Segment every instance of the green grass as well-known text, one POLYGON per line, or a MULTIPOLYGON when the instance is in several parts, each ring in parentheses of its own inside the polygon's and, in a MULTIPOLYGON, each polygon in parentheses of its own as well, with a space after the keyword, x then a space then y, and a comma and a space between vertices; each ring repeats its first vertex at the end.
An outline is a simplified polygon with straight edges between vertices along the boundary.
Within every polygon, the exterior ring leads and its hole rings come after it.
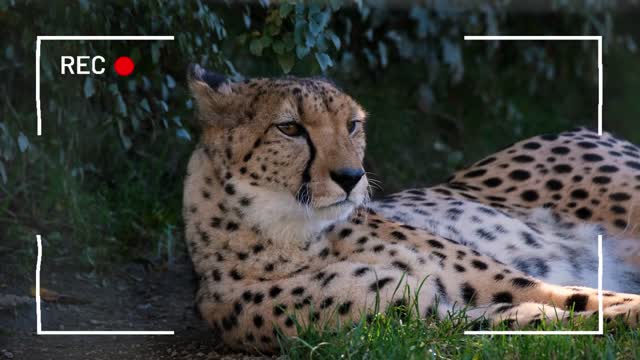
MULTIPOLYGON (((464 331, 482 328, 482 320, 469 321, 464 310, 450 314, 447 318, 440 320, 433 318, 418 318, 413 304, 408 306, 391 307, 366 321, 362 320, 351 326, 345 325, 329 328, 318 325, 298 325, 298 337, 280 340, 284 355, 293 359, 453 359, 634 359, 640 358, 640 330, 630 330, 621 323, 612 323, 605 325, 605 336, 558 335, 509 336, 505 335, 481 336, 464 335, 464 331)), ((543 322, 535 327, 527 327, 523 330, 593 330, 598 328, 597 318, 572 318, 566 326, 554 321, 543 322)), ((503 326, 496 326, 492 330, 509 330, 503 326)))

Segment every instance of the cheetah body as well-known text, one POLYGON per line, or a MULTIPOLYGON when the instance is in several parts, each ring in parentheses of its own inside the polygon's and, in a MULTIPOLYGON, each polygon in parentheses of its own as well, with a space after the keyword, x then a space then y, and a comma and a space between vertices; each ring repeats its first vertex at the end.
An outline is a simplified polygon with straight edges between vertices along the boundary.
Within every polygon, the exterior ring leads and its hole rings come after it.
MULTIPOLYGON (((201 314, 230 347, 267 352, 278 348, 276 334, 296 335, 296 324, 320 323, 325 325, 355 321, 390 305, 412 301, 397 287, 405 285, 417 290, 420 316, 441 315, 466 306, 469 317, 485 317, 493 324, 506 320, 513 326, 523 326, 547 316, 565 318, 572 307, 578 316, 593 316, 598 308, 597 291, 583 285, 593 285, 593 238, 597 225, 578 225, 565 202, 546 199, 544 185, 535 182, 516 191, 478 185, 473 181, 485 181, 484 174, 499 173, 501 160, 487 161, 457 174, 447 183, 427 190, 410 190, 367 207, 368 189, 366 176, 361 170, 365 144, 364 133, 365 113, 360 106, 332 84, 322 79, 257 79, 233 83, 194 65, 189 72, 190 87, 197 104, 203 135, 188 164, 183 208, 187 244, 200 285, 195 299, 201 314), (521 194, 529 189, 557 207, 508 196, 503 193, 521 194), (474 177, 464 176, 473 171, 483 174, 474 177), (581 272, 570 262, 580 263, 581 272), (580 254, 575 256, 563 246, 580 254)), ((640 321, 640 296, 606 291, 604 298, 604 317, 623 316, 632 327, 640 321)), ((638 172, 630 166, 609 178, 622 190, 608 190, 610 194, 624 191, 629 197, 627 205, 638 203, 638 194, 627 190, 636 185, 638 172)), ((591 218, 618 239, 628 236, 630 245, 638 242, 636 227, 621 232, 614 217, 607 217, 603 211, 594 208, 591 218)), ((631 292, 630 283, 607 278, 607 286, 631 292)), ((638 213, 628 205, 628 224, 637 224, 638 213)), ((624 150, 636 155, 637 147, 624 150)))

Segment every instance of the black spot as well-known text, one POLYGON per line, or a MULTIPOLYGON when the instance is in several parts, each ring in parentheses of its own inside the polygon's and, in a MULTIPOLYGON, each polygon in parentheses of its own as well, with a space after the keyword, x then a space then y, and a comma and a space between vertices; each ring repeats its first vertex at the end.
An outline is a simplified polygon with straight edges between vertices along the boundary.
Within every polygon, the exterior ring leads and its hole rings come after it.
POLYGON ((264 294, 260 292, 258 292, 254 294, 253 302, 256 304, 261 304, 264 298, 264 294))
POLYGON ((504 279, 504 275, 502 274, 496 274, 494 277, 494 278, 496 281, 500 281, 504 279))
POLYGON ((392 265, 397 268, 404 271, 410 272, 411 270, 411 268, 405 263, 397 260, 392 262, 392 265))
POLYGON ((540 248, 541 246, 537 240, 535 239, 534 235, 528 232, 521 232, 521 236, 522 236, 526 244, 532 247, 536 248, 540 248))
POLYGON ((375 252, 379 252, 383 251, 385 247, 383 246, 385 245, 377 245, 372 248, 372 250, 375 252))
POLYGON ((349 236, 353 231, 353 230, 349 228, 345 228, 340 231, 339 236, 342 240, 343 239, 349 236))
POLYGON ((251 291, 247 290, 243 292, 242 297, 245 302, 249 302, 252 299, 253 295, 251 291))
POLYGON ((493 162, 498 159, 495 157, 489 157, 475 164, 475 166, 483 166, 493 162))
POLYGON ((440 249, 444 248, 444 245, 440 242, 434 239, 431 239, 427 241, 429 244, 430 245, 434 248, 440 249))
POLYGON ((603 160, 605 159, 601 156, 597 154, 587 153, 582 156, 583 160, 587 161, 588 162, 598 162, 603 160))
POLYGON ((370 268, 365 266, 366 267, 361 267, 355 270, 354 272, 354 276, 359 277, 363 275, 370 270, 370 268))
POLYGON ((572 167, 566 164, 557 164, 559 165, 555 165, 553 168, 554 171, 560 174, 567 173, 571 172, 573 169, 572 167))
POLYGON ((607 176, 597 176, 592 179, 593 183, 603 185, 607 184, 611 182, 611 179, 607 176))
POLYGON ((493 241, 497 239, 497 237, 491 231, 484 229, 477 229, 475 233, 482 239, 488 240, 489 241, 493 241))
POLYGON ((243 157, 243 161, 246 162, 248 162, 252 157, 253 153, 251 151, 249 152, 243 157))
POLYGON ((329 255, 330 249, 327 247, 322 250, 321 251, 319 254, 320 257, 324 259, 325 258, 329 255))
POLYGON ((267 263, 264 268, 265 271, 270 272, 274 270, 274 264, 272 263, 267 263))
POLYGON ((439 277, 438 276, 435 280, 437 291, 441 299, 441 301, 445 302, 449 302, 448 298, 448 294, 444 285, 439 277))
POLYGON ((579 294, 574 294, 567 298, 566 303, 565 301, 566 308, 570 309, 572 308, 577 312, 585 311, 587 306, 588 301, 588 297, 587 295, 579 294))
POLYGON ((466 270, 466 268, 456 263, 456 264, 453 265, 455 270, 459 272, 465 272, 466 270))
POLYGON ((305 288, 300 286, 292 289, 291 294, 295 296, 300 296, 305 292, 305 288))
POLYGON ((484 271, 485 270, 489 267, 488 266, 485 262, 478 260, 474 259, 471 263, 474 268, 484 271))
POLYGON ((640 170, 640 162, 632 161, 629 161, 625 162, 625 165, 631 168, 636 170, 640 170))
POLYGON ((589 197, 589 193, 586 191, 582 189, 577 189, 571 192, 571 197, 575 199, 585 199, 589 197))
POLYGON ((500 186, 503 182, 500 178, 494 177, 490 178, 489 178, 483 181, 483 185, 484 184, 489 187, 496 187, 500 186))
POLYGON ((330 306, 334 303, 334 299, 331 297, 326 297, 328 298, 323 299, 320 304, 320 309, 324 309, 330 306))
POLYGON ((394 279, 390 277, 384 277, 371 284, 369 287, 370 291, 375 292, 379 291, 391 281, 394 279))
POLYGON ((256 328, 261 328, 263 324, 264 320, 263 319, 260 315, 256 314, 253 318, 253 322, 256 328))
POLYGON ((623 219, 617 219, 614 221, 614 225, 619 228, 623 229, 627 229, 626 228, 628 225, 627 221, 623 219))
POLYGON ((285 321, 285 326, 288 327, 292 327, 294 325, 294 321, 292 317, 290 315, 285 321))
POLYGON ((596 148, 597 146, 597 145, 591 142, 583 141, 579 142, 578 141, 577 145, 583 148, 588 149, 596 148))
POLYGON ((614 201, 625 201, 630 199, 631 197, 629 194, 620 192, 616 192, 609 195, 609 198, 614 201))
POLYGON ((537 285, 536 282, 530 280, 525 278, 517 277, 518 278, 513 278, 511 281, 514 286, 522 288, 532 287, 537 285))
POLYGON ((269 295, 271 298, 275 298, 276 297, 282 292, 282 288, 276 285, 275 285, 271 287, 269 291, 269 295))
POLYGON ((214 281, 220 281, 221 279, 221 273, 218 269, 214 269, 213 271, 212 269, 212 276, 214 281))
POLYGON ((365 236, 361 237, 357 240, 357 242, 358 244, 363 245, 368 241, 368 238, 365 236))
POLYGON ((615 205, 610 208, 610 209, 613 213, 620 214, 624 214, 626 213, 626 209, 624 207, 617 205, 615 205))
POLYGON ((537 191, 533 190, 527 190, 521 193, 521 198, 526 201, 529 202, 533 202, 539 199, 539 195, 537 191))
POLYGON ((485 169, 478 169, 469 172, 463 175, 466 178, 473 178, 478 177, 483 175, 488 171, 485 169))
POLYGON ((598 168, 599 171, 605 173, 614 173, 618 171, 619 171, 618 167, 611 165, 603 165, 598 168))
POLYGON ((559 146, 557 147, 553 147, 551 150, 552 153, 559 155, 565 155, 569 153, 570 151, 571 150, 567 147, 563 146, 559 146))
POLYGON ((585 220, 591 218, 592 214, 592 211, 589 209, 585 207, 582 207, 575 211, 576 216, 581 219, 585 220))
POLYGON ((274 306, 273 311, 274 316, 278 316, 282 315, 285 311, 286 309, 286 305, 282 304, 277 304, 279 305, 274 306))
POLYGON ((523 181, 528 179, 532 176, 531 175, 528 171, 522 170, 513 170, 509 175, 509 177, 513 180, 519 181, 523 181))
POLYGON ((230 195, 234 195, 236 193, 235 188, 232 184, 229 183, 225 185, 224 189, 226 193, 230 195))
POLYGON ((540 148, 541 146, 539 143, 535 142, 528 142, 524 144, 523 143, 523 148, 531 150, 535 150, 540 148))
POLYGON ((513 301, 513 295, 509 292, 504 291, 506 292, 499 292, 494 294, 491 300, 495 303, 512 303, 513 301))
POLYGON ((563 187, 563 183, 560 181, 555 179, 551 179, 546 182, 546 188, 553 191, 557 191, 562 189, 563 187))
POLYGON ((406 235, 404 233, 397 231, 393 231, 389 234, 392 236, 396 239, 399 240, 403 241, 407 239, 406 235))
POLYGON ((331 273, 330 275, 323 279, 322 283, 322 287, 326 287, 337 275, 336 273, 331 273))
POLYGON ((473 306, 474 304, 475 306, 475 301, 476 289, 471 286, 470 284, 466 282, 462 284, 461 289, 461 294, 465 304, 473 306))
POLYGON ((211 219, 210 226, 214 228, 219 228, 222 221, 221 219, 217 217, 214 217, 211 219))
POLYGON ((351 307, 352 303, 350 300, 339 305, 337 309, 339 314, 342 315, 347 315, 351 307))
POLYGON ((512 160, 519 163, 526 163, 533 162, 535 159, 533 157, 526 155, 519 155, 514 157, 513 156, 512 160))
POLYGON ((242 280, 244 277, 238 270, 234 269, 232 269, 229 274, 233 279, 237 281, 238 280, 242 280))
POLYGON ((232 232, 236 231, 239 227, 240 226, 236 223, 232 222, 228 222, 226 228, 227 231, 232 232))

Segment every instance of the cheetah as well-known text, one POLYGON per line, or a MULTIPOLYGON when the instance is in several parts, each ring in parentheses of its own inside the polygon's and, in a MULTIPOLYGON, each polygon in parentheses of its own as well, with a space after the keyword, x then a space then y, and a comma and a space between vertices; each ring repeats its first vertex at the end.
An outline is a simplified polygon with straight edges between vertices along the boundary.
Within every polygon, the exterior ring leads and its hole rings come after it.
MULTIPOLYGON (((510 159, 525 145, 504 152, 504 158, 485 161, 455 175, 448 183, 426 190, 414 189, 379 202, 370 202, 367 175, 363 168, 366 114, 362 107, 328 80, 320 78, 260 78, 236 82, 192 64, 187 76, 201 130, 200 140, 189 161, 184 186, 183 209, 186 242, 199 283, 195 301, 202 316, 229 347, 248 351, 271 352, 279 350, 277 336, 296 336, 297 325, 317 323, 329 326, 361 319, 387 307, 408 301, 406 293, 395 291, 401 284, 418 290, 414 296, 425 319, 463 308, 471 319, 482 318, 495 325, 505 322, 515 329, 546 318, 567 320, 571 311, 580 318, 598 314, 597 290, 582 285, 589 283, 591 234, 603 230, 612 238, 621 234, 637 240, 637 229, 630 227, 616 233, 618 216, 610 216, 609 207, 620 202, 603 202, 606 197, 621 192, 631 197, 622 205, 629 214, 639 197, 630 188, 637 185, 638 170, 624 165, 638 149, 620 141, 610 149, 621 154, 619 161, 610 160, 620 171, 607 173, 611 182, 606 193, 587 197, 603 201, 588 208, 596 225, 586 223, 568 203, 570 188, 577 187, 565 174, 559 179, 567 188, 557 200, 544 188, 554 174, 551 166, 539 160, 551 143, 541 143, 531 164, 531 183, 508 181, 509 171, 503 164, 515 169, 517 160, 510 159), (585 270, 563 266, 570 248, 585 254, 575 259, 585 270), (500 178, 508 188, 512 182, 515 190, 480 185, 493 175, 500 178), (525 191, 536 191, 538 199, 521 198, 525 191), (536 167, 541 162, 548 173, 543 175, 536 167), (480 232, 466 222, 485 226, 480 232), (483 173, 475 177, 466 175, 475 171, 483 173), (564 284, 552 283, 558 277, 564 284), (466 227, 476 235, 468 236, 466 227)), ((633 328, 640 322, 640 296, 607 291, 603 295, 605 319, 620 317, 633 328)), ((576 153, 566 163, 575 174, 587 172, 576 140, 565 145, 576 153)), ((589 174, 584 174, 584 183, 599 171, 592 165, 589 174)), ((636 212, 627 223, 638 221, 636 212)), ((575 206, 586 206, 584 200, 575 206)))

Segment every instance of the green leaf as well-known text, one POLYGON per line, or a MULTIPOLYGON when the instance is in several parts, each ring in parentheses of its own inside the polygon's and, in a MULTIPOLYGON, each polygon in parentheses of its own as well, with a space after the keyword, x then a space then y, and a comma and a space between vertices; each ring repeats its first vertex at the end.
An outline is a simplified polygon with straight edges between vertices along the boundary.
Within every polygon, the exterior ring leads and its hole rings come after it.
POLYGON ((180 128, 176 130, 176 134, 177 138, 188 141, 191 141, 191 137, 189 133, 186 129, 182 128, 180 128))
POLYGON ((159 42, 153 42, 153 43, 151 46, 151 55, 153 64, 157 64, 159 63, 160 53, 160 47, 159 42))
POLYGON ((117 109, 116 109, 118 113, 124 116, 127 116, 127 107, 125 102, 120 94, 118 94, 117 97, 116 102, 117 100, 117 109))
POLYGON ((251 16, 249 7, 247 6, 245 11, 243 14, 243 19, 246 30, 251 28, 251 16))
POLYGON ((6 184, 8 180, 7 177, 6 168, 5 170, 4 164, 1 160, 0 163, 0 177, 1 177, 4 184, 6 184))
POLYGON ((328 34, 330 40, 331 40, 334 45, 334 46, 338 51, 341 47, 341 41, 339 37, 332 31, 328 34))
POLYGON ((293 54, 291 53, 287 53, 278 56, 278 61, 284 73, 287 74, 290 72, 295 64, 295 58, 293 54))
POLYGON ((120 137, 123 147, 127 150, 131 148, 132 144, 132 142, 130 138, 124 133, 124 127, 122 124, 122 120, 118 119, 117 123, 120 137))
POLYGON ((167 86, 172 89, 173 88, 176 86, 176 83, 174 79, 171 75, 167 74, 166 77, 167 86))
POLYGON ((251 40, 249 47, 250 52, 254 55, 257 56, 262 56, 263 46, 261 40, 257 38, 251 40))
POLYGON ((273 44, 272 48, 277 55, 281 55, 284 54, 285 50, 285 46, 284 42, 280 40, 276 40, 273 44))
POLYGON ((24 152, 29 148, 30 144, 28 138, 21 132, 20 131, 18 138, 18 145, 20 152, 24 152))
POLYGON ((284 2, 280 5, 279 14, 280 18, 284 18, 288 17, 291 12, 293 11, 294 7, 295 6, 290 3, 286 2, 284 2))
POLYGON ((303 59, 310 51, 311 50, 307 47, 299 45, 299 46, 296 47, 296 54, 298 58, 299 59, 303 59))
POLYGON ((271 46, 272 42, 273 41, 271 37, 267 35, 263 35, 260 40, 262 44, 263 49, 268 47, 271 46))
POLYGON ((89 98, 93 96, 95 93, 93 78, 89 76, 88 75, 85 79, 83 89, 84 94, 85 98, 89 98))
POLYGON ((316 60, 317 60, 322 70, 323 71, 324 71, 329 67, 333 66, 333 62, 331 58, 325 53, 319 52, 321 53, 315 53, 316 60))
POLYGON ((388 62, 388 52, 387 47, 385 43, 379 40, 378 45, 378 50, 380 61, 380 63, 383 68, 387 66, 388 62))
POLYGON ((148 101, 145 97, 140 103, 140 105, 145 111, 150 112, 151 112, 150 106, 148 101))

